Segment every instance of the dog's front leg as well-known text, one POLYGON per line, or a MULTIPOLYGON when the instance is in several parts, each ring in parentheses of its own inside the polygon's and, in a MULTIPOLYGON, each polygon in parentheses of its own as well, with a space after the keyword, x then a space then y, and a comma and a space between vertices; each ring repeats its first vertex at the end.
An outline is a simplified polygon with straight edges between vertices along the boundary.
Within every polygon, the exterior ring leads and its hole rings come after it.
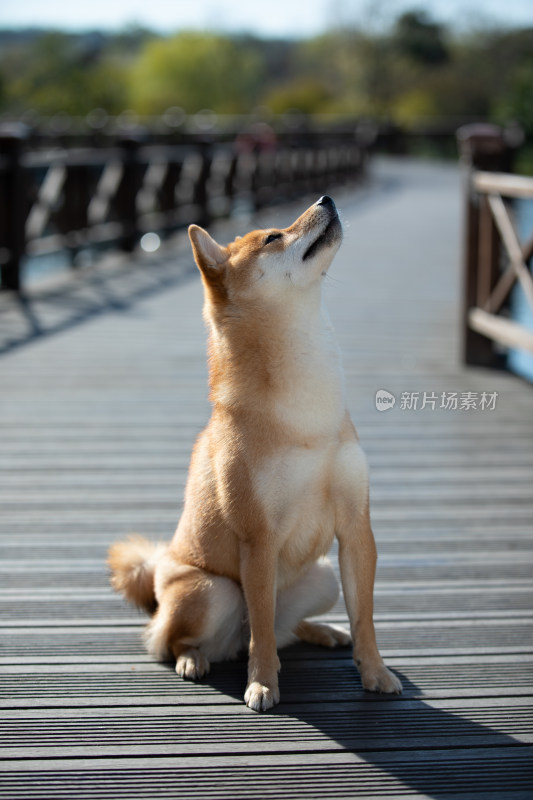
POLYGON ((401 693, 401 682, 384 664, 377 647, 373 618, 373 595, 377 553, 369 516, 368 496, 364 508, 364 510, 356 512, 350 523, 346 520, 341 526, 337 534, 339 541, 339 561, 344 597, 350 621, 352 639, 354 643, 353 654, 354 660, 360 671, 363 687, 368 690, 389 693, 401 693))
POLYGON ((257 711, 267 710, 279 702, 278 673, 280 667, 274 630, 276 593, 276 573, 277 563, 274 555, 266 552, 264 547, 258 547, 246 544, 241 547, 241 580, 248 610, 251 637, 249 650, 248 683, 244 699, 248 706, 257 711))

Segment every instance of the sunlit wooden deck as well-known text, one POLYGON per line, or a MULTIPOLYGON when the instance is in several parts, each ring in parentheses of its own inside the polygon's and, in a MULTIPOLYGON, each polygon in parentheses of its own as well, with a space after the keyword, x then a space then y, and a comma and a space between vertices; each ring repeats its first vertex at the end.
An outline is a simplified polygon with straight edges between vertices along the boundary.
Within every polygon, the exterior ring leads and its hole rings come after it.
MULTIPOLYGON (((533 388, 512 375, 461 367, 459 360, 460 175, 456 167, 389 160, 377 164, 371 185, 336 197, 345 221, 346 240, 327 281, 328 305, 344 351, 350 407, 370 462, 373 520, 380 557, 376 589, 376 622, 382 654, 405 683, 401 698, 387 699, 364 693, 347 648, 331 652, 297 645, 282 652, 281 705, 261 716, 243 706, 245 662, 214 666, 209 676, 198 685, 178 680, 171 666, 156 663, 144 652, 140 637, 144 618, 111 593, 104 561, 109 543, 133 530, 158 538, 171 537, 179 512, 191 444, 208 416, 200 286, 185 241, 152 257, 111 263, 66 286, 55 285, 26 303, 0 296, 0 529, 1 673, 0 798, 19 798, 363 798, 411 795, 434 798, 533 798, 532 732, 533 724, 533 388), (380 388, 396 395, 394 409, 376 411, 375 394, 380 388), (441 408, 443 392, 447 403, 457 391, 458 409, 441 408), (496 396, 496 408, 481 408, 483 395, 496 396), (479 407, 466 411, 464 392, 479 407), (417 409, 402 407, 417 394, 417 409)), ((261 222, 285 225, 306 205, 265 211, 261 222)), ((223 226, 232 236, 247 226, 238 222, 223 226)), ((346 620, 341 604, 329 616, 336 621, 346 620)))

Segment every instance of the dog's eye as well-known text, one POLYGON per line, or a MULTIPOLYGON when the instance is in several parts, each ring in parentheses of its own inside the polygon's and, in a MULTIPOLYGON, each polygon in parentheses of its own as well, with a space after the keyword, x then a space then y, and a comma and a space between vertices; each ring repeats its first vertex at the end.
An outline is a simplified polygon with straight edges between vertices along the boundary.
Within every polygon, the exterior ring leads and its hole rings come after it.
POLYGON ((264 241, 264 245, 267 245, 272 242, 282 237, 282 233, 273 233, 268 235, 264 241))

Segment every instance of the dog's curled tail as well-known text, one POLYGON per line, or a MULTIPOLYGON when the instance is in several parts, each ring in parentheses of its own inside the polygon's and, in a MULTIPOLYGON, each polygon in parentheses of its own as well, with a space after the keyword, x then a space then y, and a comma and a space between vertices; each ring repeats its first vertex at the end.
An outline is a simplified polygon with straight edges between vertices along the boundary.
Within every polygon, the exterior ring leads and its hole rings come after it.
POLYGON ((154 575, 157 562, 162 553, 166 549, 166 545, 152 542, 139 535, 133 535, 125 541, 117 542, 110 547, 107 562, 111 570, 111 584, 116 591, 123 594, 127 600, 148 612, 153 613, 157 607, 154 586, 154 575))

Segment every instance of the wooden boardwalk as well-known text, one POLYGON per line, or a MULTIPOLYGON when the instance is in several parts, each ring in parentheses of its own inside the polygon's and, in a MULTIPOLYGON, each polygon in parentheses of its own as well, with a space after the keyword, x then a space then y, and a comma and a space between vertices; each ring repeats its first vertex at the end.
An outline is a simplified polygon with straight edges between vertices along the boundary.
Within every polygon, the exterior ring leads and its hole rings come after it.
MULTIPOLYGON (((158 664, 144 652, 140 637, 144 618, 111 593, 105 563, 107 545, 131 531, 169 539, 177 522, 191 446, 208 415, 200 284, 185 243, 133 264, 117 261, 68 286, 55 285, 26 305, 0 297, 0 599, 1 603, 0 678, 0 798, 21 798, 368 798, 413 795, 432 798, 532 798, 533 658, 533 388, 511 375, 464 368, 459 363, 460 176, 456 167, 391 161, 379 162, 372 184, 356 193, 335 195, 346 223, 346 237, 327 284, 328 305, 344 351, 350 407, 370 462, 373 521, 380 556, 376 589, 376 616, 379 644, 388 664, 403 677, 404 695, 391 699, 364 693, 347 649, 331 651, 297 645, 282 652, 281 705, 261 716, 244 707, 245 662, 213 666, 210 675, 198 685, 178 680, 171 665, 158 664), (382 389, 396 395, 395 408, 376 411, 375 393, 382 389), (457 391, 459 408, 441 408, 442 396, 451 405, 457 391)), ((262 222, 286 225, 306 204, 293 208, 266 212, 262 222)), ((328 617, 339 622, 347 620, 341 603, 328 617)), ((235 222, 231 235, 248 226, 235 222)))

